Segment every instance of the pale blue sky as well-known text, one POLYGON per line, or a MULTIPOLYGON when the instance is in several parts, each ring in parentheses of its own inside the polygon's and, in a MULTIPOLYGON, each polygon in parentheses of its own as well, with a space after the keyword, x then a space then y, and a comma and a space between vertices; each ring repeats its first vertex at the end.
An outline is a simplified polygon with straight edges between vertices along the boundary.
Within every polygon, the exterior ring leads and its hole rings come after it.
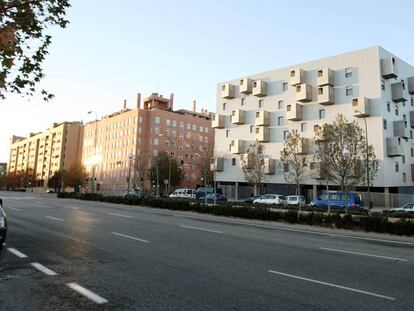
POLYGON ((133 107, 137 91, 145 97, 156 90, 167 97, 171 92, 175 93, 175 108, 191 108, 191 101, 196 98, 199 108, 215 111, 216 84, 222 81, 375 45, 380 45, 410 63, 414 63, 413 23, 414 1, 408 1, 275 1, 224 1, 155 0, 149 1, 133 0, 74 0, 68 15, 71 23, 67 29, 53 31, 54 36, 49 55, 44 67, 47 76, 41 85, 56 95, 54 100, 46 104, 35 98, 28 100, 13 96, 1 103, 0 160, 6 162, 8 158, 9 139, 12 134, 25 136, 28 132, 43 131, 52 121, 90 120, 87 110, 95 110, 100 116, 121 109, 124 97, 133 107))

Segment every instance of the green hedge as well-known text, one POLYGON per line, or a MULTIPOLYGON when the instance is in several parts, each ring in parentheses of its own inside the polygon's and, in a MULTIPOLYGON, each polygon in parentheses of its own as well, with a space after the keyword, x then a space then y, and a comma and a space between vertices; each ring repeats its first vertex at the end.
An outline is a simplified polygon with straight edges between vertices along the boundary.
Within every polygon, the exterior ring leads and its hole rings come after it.
POLYGON ((125 198, 117 196, 104 196, 100 194, 90 193, 58 193, 57 197, 93 201, 121 204, 146 206, 172 210, 185 211, 191 211, 220 216, 244 218, 245 219, 255 219, 267 221, 283 221, 289 223, 297 223, 311 225, 316 225, 325 227, 351 229, 410 236, 414 236, 414 222, 406 219, 400 219, 396 222, 390 222, 386 216, 382 215, 376 215, 372 216, 364 215, 356 215, 335 213, 329 214, 313 211, 300 214, 296 210, 280 211, 276 211, 266 206, 260 206, 229 203, 222 203, 215 205, 205 205, 201 202, 195 202, 188 200, 162 198, 158 199, 150 198, 125 198))

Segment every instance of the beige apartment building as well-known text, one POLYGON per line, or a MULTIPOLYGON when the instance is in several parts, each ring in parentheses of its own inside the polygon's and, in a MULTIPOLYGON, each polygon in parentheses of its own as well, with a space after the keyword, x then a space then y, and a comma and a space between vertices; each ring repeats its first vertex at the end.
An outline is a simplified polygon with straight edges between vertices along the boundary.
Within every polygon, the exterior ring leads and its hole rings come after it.
POLYGON ((83 124, 80 122, 64 122, 60 123, 53 123, 46 131, 38 133, 31 133, 26 137, 12 136, 11 141, 7 170, 9 175, 18 174, 23 174, 31 176, 32 183, 31 187, 47 187, 47 180, 57 171, 67 169, 73 164, 81 161, 83 134, 83 124))
MULTIPOLYGON (((149 171, 156 156, 162 152, 169 154, 182 165, 183 173, 182 187, 194 188, 202 183, 200 173, 200 167, 202 160, 214 146, 214 132, 211 127, 211 115, 206 111, 196 112, 195 101, 192 110, 173 110, 174 95, 171 94, 170 98, 165 98, 156 92, 143 100, 143 105, 141 109, 141 95, 138 94, 135 109, 128 108, 125 100, 123 109, 86 124, 84 134, 84 141, 82 161, 92 181, 89 185, 91 190, 106 194, 121 194, 126 192, 128 186, 127 179, 131 167, 130 181, 131 187, 139 187, 144 190, 153 191, 156 182, 149 177, 149 171)), ((165 185, 163 181, 159 180, 160 189, 164 189, 165 185)))

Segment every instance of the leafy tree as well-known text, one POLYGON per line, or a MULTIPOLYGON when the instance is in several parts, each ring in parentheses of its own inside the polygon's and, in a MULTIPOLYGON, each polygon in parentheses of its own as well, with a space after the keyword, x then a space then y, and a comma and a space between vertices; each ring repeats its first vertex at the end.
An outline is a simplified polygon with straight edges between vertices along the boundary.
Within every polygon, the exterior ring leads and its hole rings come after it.
POLYGON ((249 145, 249 148, 247 150, 247 154, 243 155, 241 162, 242 169, 245 175, 245 177, 249 184, 253 185, 254 189, 254 195, 258 195, 261 191, 262 186, 265 180, 265 175, 264 170, 265 166, 264 159, 264 145, 258 141, 254 143, 249 145))
POLYGON ((47 185, 49 188, 58 189, 62 187, 62 180, 63 172, 60 170, 55 172, 54 173, 48 180, 47 185))
MULTIPOLYGON (((296 195, 300 195, 300 187, 306 175, 307 169, 307 162, 306 164, 307 156, 306 157, 307 149, 307 140, 301 137, 297 130, 293 130, 288 133, 287 137, 284 143, 284 146, 281 152, 280 157, 281 161, 283 165, 283 174, 286 182, 296 185, 296 195)), ((300 204, 299 207, 300 210, 300 204)))
POLYGON ((168 155, 167 153, 163 152, 156 157, 155 157, 152 165, 150 169, 150 174, 151 180, 156 181, 157 177, 157 167, 158 169, 158 178, 160 186, 164 180, 169 180, 169 171, 170 159, 171 161, 171 187, 177 186, 181 184, 183 178, 183 174, 181 169, 176 160, 168 155))
POLYGON ((322 129, 325 142, 323 148, 317 148, 316 156, 319 160, 325 162, 325 169, 331 180, 335 183, 340 186, 340 190, 346 193, 353 187, 366 183, 366 175, 363 171, 369 169, 370 182, 372 182, 378 170, 378 162, 375 155, 374 149, 372 145, 366 145, 365 136, 363 131, 354 120, 351 124, 342 114, 337 114, 336 121, 331 124, 324 124, 322 129), (366 164, 367 153, 368 155, 368 168, 366 164))
POLYGON ((211 162, 213 158, 214 160, 214 155, 213 148, 205 147, 202 152, 198 153, 198 161, 196 165, 199 167, 200 171, 200 178, 203 178, 203 187, 205 183, 207 185, 212 185, 214 182, 214 171, 210 169, 211 167, 211 162), (206 178, 205 182, 204 178, 206 178))
MULTIPOLYGON (((69 24, 65 17, 67 9, 70 7, 69 0, 2 0, 0 4, 0 92, 0 98, 4 99, 6 92, 16 93, 31 96, 34 94, 36 85, 44 76, 42 64, 48 52, 48 48, 51 42, 51 37, 47 32, 47 27, 55 25, 64 28, 69 24)), ((50 100, 54 96, 43 89, 41 92, 44 100, 50 100)))
POLYGON ((80 163, 73 163, 69 168, 66 173, 65 184, 66 186, 73 187, 76 191, 79 186, 83 185, 83 184, 86 178, 87 180, 88 175, 87 175, 85 167, 80 163))

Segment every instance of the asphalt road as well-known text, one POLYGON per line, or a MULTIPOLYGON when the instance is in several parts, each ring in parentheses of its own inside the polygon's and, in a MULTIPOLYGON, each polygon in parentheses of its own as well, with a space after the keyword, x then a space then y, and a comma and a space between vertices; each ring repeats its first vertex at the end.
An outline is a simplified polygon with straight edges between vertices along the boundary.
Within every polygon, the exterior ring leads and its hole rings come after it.
POLYGON ((392 242, 390 237, 376 238, 353 238, 327 233, 318 234, 297 230, 293 230, 228 219, 94 202, 57 199, 52 195, 4 192, 0 196, 3 200, 9 223, 7 244, 0 256, 0 310, 412 310, 414 305, 414 239, 403 242, 392 242))

